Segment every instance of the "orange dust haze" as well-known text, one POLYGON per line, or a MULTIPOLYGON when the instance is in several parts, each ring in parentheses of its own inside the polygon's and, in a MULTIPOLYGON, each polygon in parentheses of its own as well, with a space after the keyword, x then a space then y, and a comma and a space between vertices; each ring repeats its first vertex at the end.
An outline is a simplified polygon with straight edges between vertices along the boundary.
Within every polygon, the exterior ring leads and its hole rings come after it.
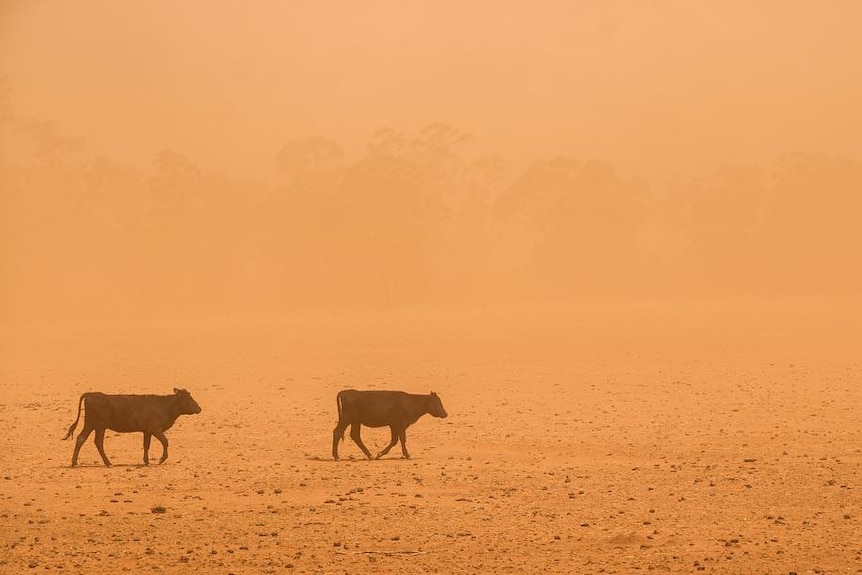
POLYGON ((247 4, 158 1, 132 5, 101 0, 66 3, 14 0, 0 6, 0 67, 2 315, 10 319, 283 313, 302 308, 384 308, 555 303, 614 298, 859 296, 862 281, 855 255, 862 239, 856 220, 862 211, 862 34, 862 4, 847 2, 533 2, 506 7, 497 2, 262 2, 247 4))

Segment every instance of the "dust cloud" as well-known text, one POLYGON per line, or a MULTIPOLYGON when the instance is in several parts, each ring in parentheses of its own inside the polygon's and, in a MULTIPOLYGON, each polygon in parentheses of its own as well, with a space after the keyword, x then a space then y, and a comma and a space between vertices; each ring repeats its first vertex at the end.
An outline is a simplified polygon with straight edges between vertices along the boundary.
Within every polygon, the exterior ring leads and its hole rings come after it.
MULTIPOLYGON (((0 452, 0 571, 128 572, 631 573, 641 569, 677 573, 839 573, 859 570, 862 460, 862 274, 858 255, 862 240, 862 2, 617 0, 282 2, 0 1, 0 419, 10 448, 0 452), (187 388, 203 408, 199 416, 177 419, 166 465, 141 466, 141 435, 111 433, 105 445, 117 468, 106 468, 88 439, 73 470, 71 442, 61 442, 84 392, 164 394, 187 388), (337 464, 331 458, 337 392, 350 387, 439 393, 449 418, 422 417, 407 432, 413 460, 366 461, 348 436, 337 464)), ((389 428, 362 430, 372 452, 387 444, 389 428)))
POLYGON ((250 7, 158 2, 132 8, 94 0, 71 5, 9 1, 2 7, 0 74, 2 82, 2 315, 11 321, 56 318, 265 315, 305 309, 384 309, 562 304, 585 300, 743 296, 859 296, 862 274, 854 260, 862 238, 856 220, 862 209, 861 131, 862 45, 854 25, 862 15, 856 2, 838 2, 826 10, 807 2, 776 3, 537 3, 505 10, 493 3, 373 3, 369 5, 269 2, 250 7))

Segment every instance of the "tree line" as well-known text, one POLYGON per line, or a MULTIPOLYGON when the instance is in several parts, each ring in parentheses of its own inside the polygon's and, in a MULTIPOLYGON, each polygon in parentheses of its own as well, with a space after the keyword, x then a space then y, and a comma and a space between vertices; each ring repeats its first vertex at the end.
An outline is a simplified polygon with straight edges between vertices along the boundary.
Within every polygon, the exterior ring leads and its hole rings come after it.
POLYGON ((288 142, 274 155, 274 184, 244 179, 201 167, 185 154, 167 150, 156 155, 148 169, 130 167, 89 151, 82 141, 64 135, 52 122, 17 119, 6 104, 0 112, 6 150, 1 166, 3 313, 8 316, 88 315, 129 317, 186 314, 286 313, 298 309, 330 308, 389 309, 417 306, 468 306, 542 302, 556 305, 590 299, 836 294, 856 297, 862 289, 857 253, 862 241, 862 164, 852 159, 784 154, 766 165, 723 166, 704 176, 658 184, 623 174, 609 161, 561 156, 540 158, 519 166, 498 155, 477 154, 471 135, 439 122, 410 134, 384 128, 372 136, 361 153, 351 158, 335 140, 315 137, 288 142))

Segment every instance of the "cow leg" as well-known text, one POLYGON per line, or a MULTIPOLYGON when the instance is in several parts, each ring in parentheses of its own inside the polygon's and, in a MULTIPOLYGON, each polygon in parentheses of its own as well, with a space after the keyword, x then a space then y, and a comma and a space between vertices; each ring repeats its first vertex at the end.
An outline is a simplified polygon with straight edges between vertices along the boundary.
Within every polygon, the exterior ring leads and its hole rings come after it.
POLYGON ((100 427, 95 430, 95 437, 94 441, 97 448, 101 456, 105 466, 110 467, 111 463, 106 454, 104 450, 104 446, 105 428, 100 427))
POLYGON ((404 459, 410 459, 410 456, 407 450, 406 445, 406 429, 401 429, 399 432, 399 436, 401 444, 402 450, 402 454, 404 459))
POLYGON ((349 423, 339 421, 333 432, 333 436, 332 455, 334 460, 339 460, 338 449, 339 441, 343 440, 344 433, 349 423))
POLYGON ((145 431, 143 434, 143 461, 145 465, 149 465, 148 451, 150 447, 152 435, 151 433, 145 431))
POLYGON ((163 432, 159 431, 155 431, 151 433, 160 441, 163 447, 163 453, 159 460, 159 464, 162 464, 168 457, 168 441, 166 437, 163 432))
POLYGON ((391 440, 389 444, 382 450, 377 454, 376 459, 380 459, 381 457, 385 455, 398 443, 399 435, 394 426, 390 426, 391 434, 391 440))
POLYGON ((351 423, 351 429, 350 436, 363 452, 366 455, 367 459, 372 459, 372 456, 370 452, 364 444, 361 439, 360 433, 361 423, 351 423))
POLYGON ((94 429, 93 427, 88 426, 85 421, 85 426, 77 437, 72 459, 71 464, 72 468, 77 465, 79 455, 79 451, 94 429))

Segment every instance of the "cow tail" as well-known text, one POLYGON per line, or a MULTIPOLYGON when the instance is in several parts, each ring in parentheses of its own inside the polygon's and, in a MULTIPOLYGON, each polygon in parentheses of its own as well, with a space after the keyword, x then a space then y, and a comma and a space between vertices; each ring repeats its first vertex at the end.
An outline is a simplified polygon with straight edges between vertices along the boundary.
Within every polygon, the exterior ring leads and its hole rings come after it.
POLYGON ((80 396, 78 407, 78 412, 76 420, 72 423, 66 435, 63 440, 69 439, 72 435, 77 425, 80 418, 81 411, 81 407, 84 400, 89 394, 85 393, 80 396))
MULTIPOLYGON (((338 421, 341 422, 342 410, 342 403, 343 405, 342 395, 344 392, 342 389, 337 395, 336 400, 338 417, 338 421)), ((341 436, 341 441, 345 440, 344 439, 344 430, 341 436)), ((346 427, 345 430, 346 432, 346 427)))

